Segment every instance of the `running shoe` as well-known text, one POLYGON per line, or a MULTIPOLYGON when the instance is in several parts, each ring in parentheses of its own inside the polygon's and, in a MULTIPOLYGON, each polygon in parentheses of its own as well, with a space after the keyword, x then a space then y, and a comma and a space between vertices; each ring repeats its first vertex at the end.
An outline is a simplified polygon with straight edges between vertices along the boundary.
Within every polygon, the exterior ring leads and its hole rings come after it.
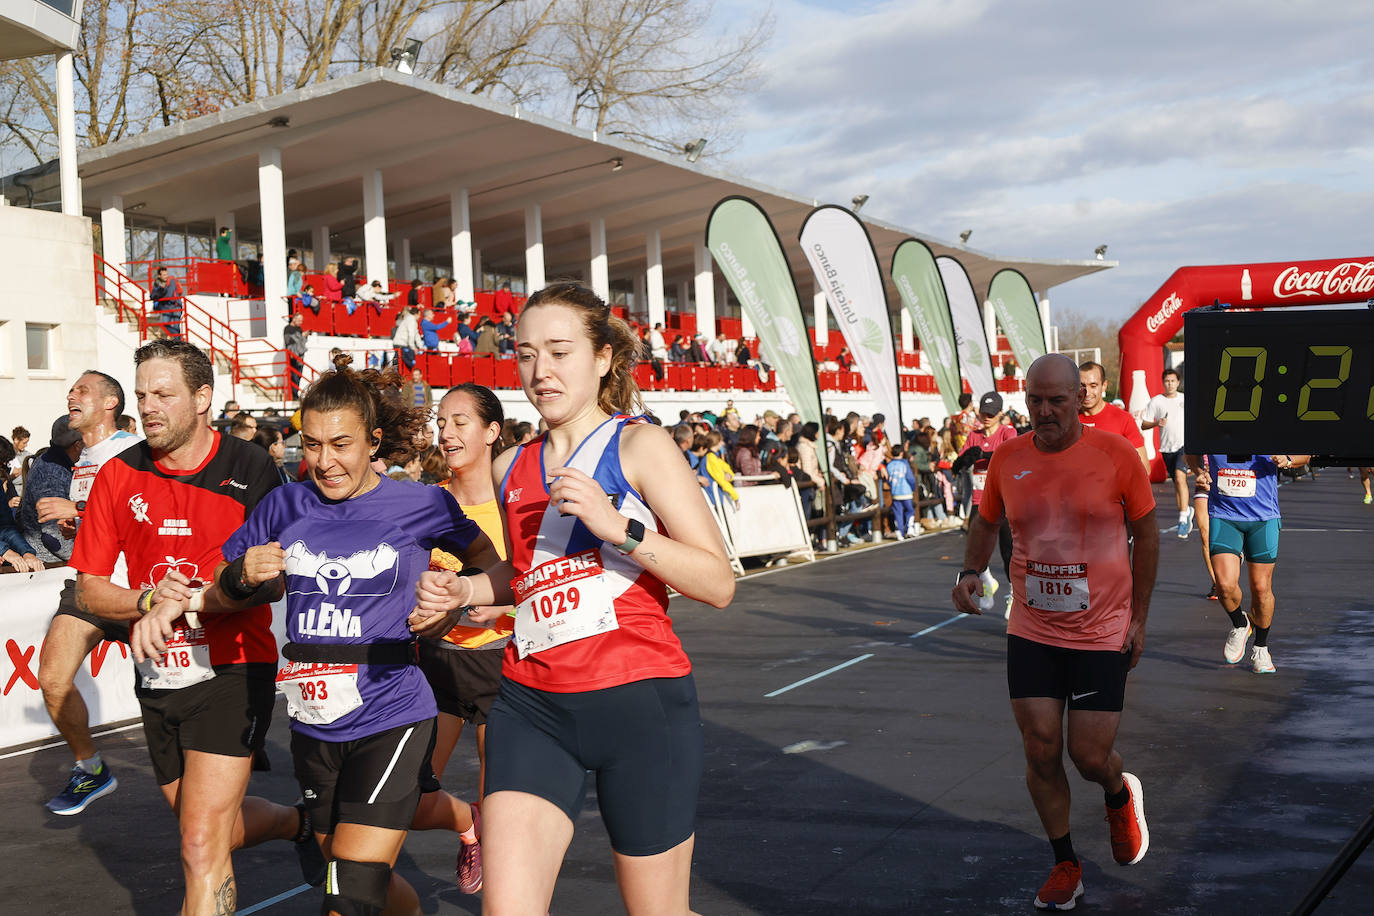
POLYGON ((1106 819, 1109 825, 1110 839, 1114 860, 1121 865, 1132 865, 1138 863, 1146 854, 1149 844, 1149 833, 1144 814, 1143 791, 1139 779, 1131 773, 1123 773, 1123 780, 1130 796, 1128 803, 1117 810, 1106 806, 1106 819))
POLYGON ((1366 505, 1370 505, 1374 501, 1374 497, 1367 493, 1363 498, 1362 502, 1366 505))
POLYGON ((1191 532, 1194 510, 1189 508, 1186 517, 1178 523, 1177 532, 1178 539, 1187 539, 1191 532))
POLYGON ((303 802, 297 802, 294 806, 300 813, 301 821, 300 838, 292 841, 304 880, 312 887, 319 887, 325 883, 327 864, 314 834, 311 817, 303 802))
MULTIPOLYGON (((481 847, 479 842, 469 844, 461 841, 455 867, 458 889, 465 894, 476 894, 482 889, 483 881, 481 847)), ((476 804, 471 806, 475 832, 480 836, 480 813, 476 804)))
POLYGON ((1240 628, 1232 628, 1226 640, 1224 648, 1224 659, 1229 664, 1234 664, 1240 662, 1244 655, 1245 645, 1252 632, 1251 626, 1247 619, 1246 627, 1240 628))
POLYGON ((1009 593, 1006 597, 1005 606, 1004 619, 1010 620, 1012 608, 1014 601, 1014 593, 1009 593))
POLYGON ((1272 662, 1268 648, 1261 646, 1256 646, 1252 648, 1251 659, 1252 671, 1257 674, 1276 674, 1276 668, 1272 662))
POLYGON ((47 809, 55 814, 67 816, 79 814, 92 802, 96 799, 112 793, 117 789, 118 783, 107 764, 102 762, 96 774, 87 773, 79 766, 73 766, 68 784, 63 792, 46 803, 47 809))
POLYGON ((1037 909, 1058 910, 1070 910, 1076 907, 1076 899, 1083 895, 1082 872, 1080 863, 1069 861, 1056 863, 1048 879, 1039 891, 1034 901, 1034 905, 1037 909))
POLYGON ((1219 600, 1220 595, 1219 590, 1215 584, 1214 584, 1205 597, 1209 600, 1219 600))

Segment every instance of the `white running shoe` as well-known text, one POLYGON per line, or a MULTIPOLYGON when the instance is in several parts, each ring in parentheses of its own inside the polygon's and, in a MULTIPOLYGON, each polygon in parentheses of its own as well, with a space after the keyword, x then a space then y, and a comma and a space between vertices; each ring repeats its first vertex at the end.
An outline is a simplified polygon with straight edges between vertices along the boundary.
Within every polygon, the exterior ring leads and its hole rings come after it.
POLYGON ((1232 628, 1226 640, 1224 648, 1224 659, 1229 664, 1234 664, 1240 662, 1244 655, 1246 643, 1252 632, 1251 626, 1248 621, 1244 628, 1232 628))
POLYGON ((1251 658, 1252 671, 1257 674, 1276 674, 1276 668, 1272 662, 1268 648, 1261 646, 1252 647, 1251 658))
POLYGON ((1000 585, 996 579, 989 572, 985 570, 981 578, 983 589, 983 595, 978 599, 979 611, 985 614, 994 608, 994 597, 1000 585))

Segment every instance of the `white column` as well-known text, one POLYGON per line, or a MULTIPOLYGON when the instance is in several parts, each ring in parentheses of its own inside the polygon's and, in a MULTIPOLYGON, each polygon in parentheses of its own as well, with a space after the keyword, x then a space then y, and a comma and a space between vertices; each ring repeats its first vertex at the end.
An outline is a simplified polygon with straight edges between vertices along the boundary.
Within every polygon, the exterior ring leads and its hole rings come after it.
MULTIPOLYGON (((474 247, 472 250, 472 268, 474 280, 474 289, 480 287, 483 282, 483 272, 482 253, 480 249, 474 247)), ((470 299, 467 301, 474 301, 470 299)))
POLYGON ((396 283, 400 286, 408 287, 411 277, 411 271, 410 262, 411 258, 410 243, 409 238, 403 238, 399 240, 396 258, 396 283))
POLYGON ((677 305, 679 314, 686 314, 690 310, 691 292, 691 282, 687 280, 683 280, 678 282, 677 299, 677 305))
POLYGON ((741 308, 742 330, 742 336, 746 338, 751 338, 756 336, 755 330, 747 313, 741 308))
POLYGON ((328 224, 322 224, 312 227, 312 242, 313 264, 314 272, 323 272, 330 261, 330 232, 328 224))
POLYGON ((72 51, 57 55, 56 66, 56 90, 58 110, 59 165, 62 211, 65 215, 82 215, 81 185, 78 173, 74 95, 74 64, 72 51))
POLYGON ((813 315, 815 331, 815 340, 817 345, 828 345, 829 328, 828 317, 828 302, 824 291, 817 287, 813 295, 813 315))
MULTIPOLYGON (((1045 348, 1047 353, 1056 352, 1057 348, 1051 345, 1052 339, 1050 302, 1047 295, 1041 294, 1038 304, 1040 318, 1045 340, 1045 348)), ((1026 371, 1030 370, 1029 366, 1022 368, 1026 371)))
MULTIPOLYGON (((103 199, 101 206, 102 256, 108 264, 123 271, 127 257, 125 239, 125 225, 122 196, 112 195, 103 199)), ((107 271, 108 279, 114 280, 115 276, 107 271)))
POLYGON ((704 334, 708 340, 714 339, 716 332, 715 286, 714 282, 712 257, 705 244, 698 242, 695 247, 694 262, 695 303, 698 332, 704 334))
POLYGON ((913 324, 910 313, 904 305, 900 308, 899 315, 900 333, 901 347, 904 352, 912 352, 915 348, 913 324))
POLYGON ((268 336, 279 333, 288 315, 286 273, 286 249, 283 186, 280 148, 272 147, 260 151, 258 173, 264 273, 264 323, 260 329, 257 321, 253 323, 252 336, 268 336))
POLYGON ((450 193, 451 237, 451 246, 453 270, 453 278, 456 283, 456 298, 465 302, 474 301, 475 284, 474 279, 475 258, 472 246, 468 189, 459 187, 450 193))
POLYGON ((542 219, 540 204, 533 204, 526 207, 525 212, 526 258, 526 296, 541 289, 546 285, 543 241, 542 236, 542 219))
POLYGON ((661 237, 658 229, 648 231, 646 238, 646 260, 647 264, 645 277, 650 327, 665 321, 665 303, 661 249, 661 237))
POLYGON ((591 220, 589 224, 590 250, 589 278, 592 290, 604 301, 610 302, 610 287, 605 225, 605 218, 598 217, 591 220))
POLYGON ((363 270, 368 281, 379 279, 386 287, 389 279, 385 219, 383 177, 380 169, 374 169, 363 176, 364 259, 363 270))
POLYGON ((631 314, 643 318, 647 313, 646 301, 647 297, 647 287, 645 275, 637 272, 632 279, 632 305, 630 310, 631 314))

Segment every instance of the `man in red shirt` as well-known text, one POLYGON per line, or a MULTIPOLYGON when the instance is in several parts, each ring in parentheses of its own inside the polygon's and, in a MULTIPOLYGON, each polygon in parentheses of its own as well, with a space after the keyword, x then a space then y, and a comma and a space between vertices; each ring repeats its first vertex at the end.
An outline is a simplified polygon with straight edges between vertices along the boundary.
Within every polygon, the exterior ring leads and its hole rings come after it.
MULTIPOLYGON (((979 426, 968 434, 958 460, 954 462, 953 471, 957 476, 967 469, 971 472, 973 514, 970 518, 970 525, 980 503, 992 454, 999 445, 1016 437, 1016 431, 1010 426, 1003 424, 1003 400, 996 391, 988 391, 979 401, 978 414, 979 426)), ((999 531, 999 545, 1005 571, 1010 581, 1010 563, 1013 546, 1013 539, 1009 525, 1004 518, 999 531)), ((992 609, 993 597, 1000 584, 985 567, 980 574, 984 589, 980 610, 985 611, 992 609)), ((1011 605, 1008 600, 1007 611, 1009 615, 1011 605)))
POLYGON ((1140 460, 1148 472, 1149 464, 1142 433, 1138 425, 1128 412, 1109 403, 1106 399, 1105 369, 1101 364, 1089 361, 1079 365, 1080 379, 1084 389, 1082 404, 1079 410, 1079 418, 1083 426, 1116 433, 1125 437, 1137 451, 1140 460))
POLYGON ((279 483, 271 458, 255 444, 216 432, 209 425, 214 371, 207 355, 184 340, 157 340, 136 351, 135 392, 146 440, 112 457, 102 466, 91 489, 70 565, 78 572, 75 603, 82 612, 130 624, 130 641, 139 670, 136 685, 150 757, 165 798, 178 816, 186 890, 182 914, 233 912, 237 895, 230 850, 278 838, 292 840, 310 883, 323 883, 323 861, 304 810, 245 796, 253 752, 261 747, 274 705, 277 649, 270 627, 269 588, 257 589, 241 602, 227 597, 215 582, 225 562, 220 549, 262 497, 279 483), (115 560, 123 552, 132 589, 111 583, 115 560))
POLYGON ((1135 864, 1144 857, 1149 845, 1140 779, 1125 771, 1115 745, 1128 675, 1143 651, 1145 626, 1158 560, 1158 534, 1149 479, 1121 437, 1083 426, 1078 417, 1081 387, 1074 362, 1057 353, 1038 358, 1027 374, 1027 404, 1035 431, 1003 444, 992 457, 980 506, 968 537, 964 563, 952 595, 957 610, 977 615, 978 572, 990 557, 1004 513, 1016 538, 1011 572, 1015 601, 1008 626, 1007 677, 1013 712, 1022 736, 1028 789, 1051 844, 1056 864, 1034 902, 1038 908, 1071 909, 1082 892, 1082 870, 1069 837, 1071 792, 1062 759, 1065 747, 1080 775, 1104 788, 1113 857, 1121 865, 1135 864), (1128 548, 1127 532, 1134 536, 1134 549, 1128 548))

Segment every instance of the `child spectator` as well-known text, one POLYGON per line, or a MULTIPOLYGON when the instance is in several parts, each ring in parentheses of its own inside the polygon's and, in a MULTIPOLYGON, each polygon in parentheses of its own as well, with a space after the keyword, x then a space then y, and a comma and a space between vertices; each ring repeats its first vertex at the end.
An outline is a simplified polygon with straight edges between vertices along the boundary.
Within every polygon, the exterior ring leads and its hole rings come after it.
POLYGON ((906 536, 915 536, 914 499, 917 483, 913 469, 905 456, 905 447, 898 442, 892 445, 892 458, 886 463, 886 471, 892 498, 892 511, 895 536, 897 540, 903 540, 906 536))

